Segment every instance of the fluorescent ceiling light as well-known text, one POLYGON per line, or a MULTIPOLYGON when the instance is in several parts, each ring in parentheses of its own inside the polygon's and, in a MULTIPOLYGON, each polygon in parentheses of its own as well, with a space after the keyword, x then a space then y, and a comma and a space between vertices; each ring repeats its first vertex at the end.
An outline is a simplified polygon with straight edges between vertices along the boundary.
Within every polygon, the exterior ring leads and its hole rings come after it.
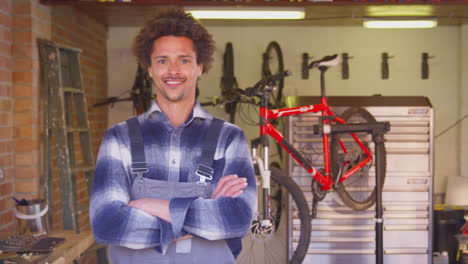
POLYGON ((410 19, 406 18, 376 18, 370 19, 368 18, 363 20, 363 26, 367 28, 432 28, 437 26, 437 20, 433 18, 414 18, 410 19))
POLYGON ((185 11, 192 14, 195 18, 200 19, 304 19, 305 15, 303 8, 282 8, 274 9, 270 8, 266 9, 262 8, 239 8, 207 7, 186 7, 185 11))
POLYGON ((372 5, 370 6, 365 6, 365 16, 370 17, 400 17, 400 18, 404 17, 408 18, 409 17, 430 17, 434 15, 436 9, 434 5, 372 5))

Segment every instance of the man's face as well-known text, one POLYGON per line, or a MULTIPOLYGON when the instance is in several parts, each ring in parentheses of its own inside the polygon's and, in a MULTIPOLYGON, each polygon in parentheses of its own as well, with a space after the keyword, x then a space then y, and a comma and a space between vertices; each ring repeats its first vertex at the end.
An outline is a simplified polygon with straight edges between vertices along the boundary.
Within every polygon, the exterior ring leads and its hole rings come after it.
POLYGON ((155 85, 158 102, 163 103, 175 103, 184 102, 193 104, 195 97, 196 84, 199 76, 202 74, 203 66, 197 64, 197 59, 193 41, 186 37, 164 36, 155 40, 153 44, 153 51, 151 55, 151 65, 147 70, 155 85))

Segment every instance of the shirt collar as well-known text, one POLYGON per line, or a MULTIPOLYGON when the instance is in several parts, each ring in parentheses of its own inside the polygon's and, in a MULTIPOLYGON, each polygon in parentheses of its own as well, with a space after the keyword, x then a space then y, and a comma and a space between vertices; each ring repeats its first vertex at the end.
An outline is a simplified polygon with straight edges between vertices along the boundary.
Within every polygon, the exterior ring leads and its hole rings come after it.
MULTIPOLYGON (((191 113, 185 124, 189 124, 190 122, 196 118, 206 119, 210 120, 213 119, 212 115, 202 107, 198 101, 196 101, 191 113)), ((157 105, 157 100, 153 100, 151 105, 150 107, 144 114, 145 119, 150 119, 156 117, 159 113, 163 113, 158 104, 157 105)))

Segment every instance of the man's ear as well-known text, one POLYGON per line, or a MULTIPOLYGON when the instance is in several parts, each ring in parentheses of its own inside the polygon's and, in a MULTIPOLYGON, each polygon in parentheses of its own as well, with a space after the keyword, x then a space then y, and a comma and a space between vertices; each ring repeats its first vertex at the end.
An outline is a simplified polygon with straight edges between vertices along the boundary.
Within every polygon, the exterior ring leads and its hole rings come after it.
POLYGON ((150 67, 147 68, 148 75, 152 78, 153 78, 152 75, 151 70, 150 72, 150 67))
POLYGON ((198 77, 200 77, 202 75, 203 71, 203 64, 201 64, 197 65, 199 66, 199 70, 198 77))

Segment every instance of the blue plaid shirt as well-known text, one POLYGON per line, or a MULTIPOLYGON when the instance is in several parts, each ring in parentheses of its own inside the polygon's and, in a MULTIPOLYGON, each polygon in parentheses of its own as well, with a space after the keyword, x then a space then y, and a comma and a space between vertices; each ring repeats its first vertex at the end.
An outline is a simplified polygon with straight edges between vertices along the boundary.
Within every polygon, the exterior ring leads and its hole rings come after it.
MULTIPOLYGON (((90 212, 91 224, 96 242, 104 244, 113 244, 135 249, 159 247, 164 253, 171 241, 188 233, 209 240, 227 240, 233 254, 237 256, 241 248, 240 240, 246 233, 250 227, 257 198, 255 177, 248 146, 243 132, 235 125, 225 122, 221 131, 213 163, 214 174, 212 182, 215 186, 221 177, 232 174, 247 178, 248 185, 242 194, 236 198, 224 197, 213 199, 198 198, 187 203, 187 199, 175 198, 170 201, 171 224, 140 210, 127 206, 131 198, 131 187, 135 176, 130 173, 131 158, 127 124, 122 122, 109 129, 104 136, 97 159, 95 177, 90 200, 90 212), (174 228, 175 224, 181 228, 174 228)), ((179 182, 191 181, 203 147, 203 140, 213 117, 197 103, 186 122, 175 129, 155 101, 149 110, 138 117, 143 133, 155 135, 144 138, 145 152, 149 170, 144 176, 152 179, 179 182)))

